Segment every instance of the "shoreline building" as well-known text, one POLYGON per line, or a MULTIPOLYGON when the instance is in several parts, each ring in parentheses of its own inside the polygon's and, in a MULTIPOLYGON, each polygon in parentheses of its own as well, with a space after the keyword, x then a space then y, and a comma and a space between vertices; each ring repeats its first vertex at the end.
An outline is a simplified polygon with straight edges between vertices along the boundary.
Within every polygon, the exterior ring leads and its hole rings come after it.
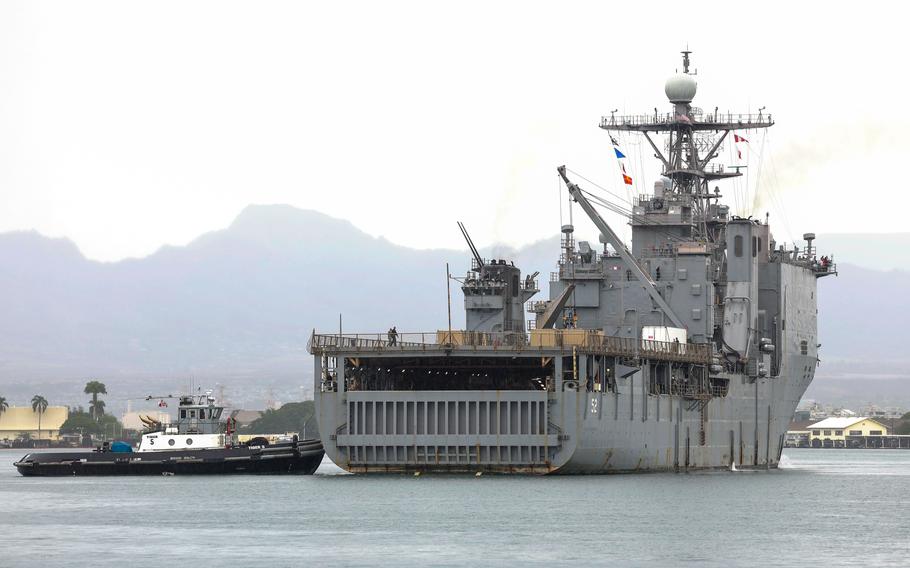
POLYGON ((846 447, 848 437, 888 436, 887 427, 879 422, 869 417, 837 417, 827 418, 819 422, 814 423, 808 426, 809 434, 809 442, 811 447, 832 447, 841 448, 846 447))
POLYGON ((789 447, 800 448, 811 447, 810 440, 811 434, 810 426, 816 422, 816 420, 800 420, 791 422, 785 436, 785 447, 789 447))
POLYGON ((10 406, 0 414, 0 441, 11 442, 27 434, 33 439, 56 441, 60 439, 60 428, 67 419, 69 414, 69 409, 65 406, 49 406, 40 416, 40 432, 39 428, 39 414, 29 406, 10 406))

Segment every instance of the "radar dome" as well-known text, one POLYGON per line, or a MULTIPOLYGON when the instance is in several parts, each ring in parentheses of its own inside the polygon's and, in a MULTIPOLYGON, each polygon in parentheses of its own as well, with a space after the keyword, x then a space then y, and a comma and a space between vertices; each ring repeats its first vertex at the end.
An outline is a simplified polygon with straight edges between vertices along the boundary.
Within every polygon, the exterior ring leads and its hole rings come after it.
POLYGON ((665 88, 665 93, 671 103, 690 103, 693 99, 696 93, 697 86, 696 79, 691 75, 680 73, 671 77, 666 81, 665 88))

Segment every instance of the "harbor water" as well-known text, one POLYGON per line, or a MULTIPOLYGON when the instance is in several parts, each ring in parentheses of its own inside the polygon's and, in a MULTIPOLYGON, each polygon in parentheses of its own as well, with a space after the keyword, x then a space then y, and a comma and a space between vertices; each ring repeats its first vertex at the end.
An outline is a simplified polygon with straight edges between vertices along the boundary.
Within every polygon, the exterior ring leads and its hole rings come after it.
POLYGON ((11 464, 26 453, 22 450, 0 450, 0 566, 176 566, 191 563, 240 566, 363 565, 585 565, 650 566, 654 565, 737 566, 907 566, 910 550, 906 530, 910 499, 910 451, 890 450, 786 450, 778 471, 561 477, 489 476, 350 476, 326 460, 315 476, 278 476, 54 478, 21 478, 11 464))

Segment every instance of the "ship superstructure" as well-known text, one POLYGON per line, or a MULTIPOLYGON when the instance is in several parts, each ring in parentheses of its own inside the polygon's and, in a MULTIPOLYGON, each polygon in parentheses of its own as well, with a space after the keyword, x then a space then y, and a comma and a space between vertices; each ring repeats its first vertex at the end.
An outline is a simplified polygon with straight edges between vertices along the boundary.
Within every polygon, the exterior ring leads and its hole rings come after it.
POLYGON ((602 248, 575 241, 573 224, 564 225, 558 269, 551 277, 548 300, 526 302, 538 292, 537 273, 522 278, 520 269, 505 260, 483 260, 461 226, 475 259, 463 285, 467 329, 426 334, 312 335, 310 349, 315 356, 316 400, 320 430, 327 453, 340 466, 354 472, 427 470, 553 473, 585 473, 777 466, 788 422, 817 365, 816 283, 819 277, 837 273, 829 257, 817 258, 811 232, 803 249, 775 243, 768 222, 732 216, 715 183, 741 174, 712 163, 731 133, 753 131, 774 125, 770 115, 705 114, 691 104, 696 92, 696 77, 689 72, 689 52, 683 52, 683 71, 671 77, 664 88, 673 110, 665 114, 603 117, 599 127, 611 133, 639 133, 664 167, 651 195, 640 195, 629 214, 633 240, 629 249, 594 206, 603 200, 573 182, 565 166, 557 169, 570 195, 599 230, 602 248), (526 304, 535 317, 527 329, 519 308, 526 304))

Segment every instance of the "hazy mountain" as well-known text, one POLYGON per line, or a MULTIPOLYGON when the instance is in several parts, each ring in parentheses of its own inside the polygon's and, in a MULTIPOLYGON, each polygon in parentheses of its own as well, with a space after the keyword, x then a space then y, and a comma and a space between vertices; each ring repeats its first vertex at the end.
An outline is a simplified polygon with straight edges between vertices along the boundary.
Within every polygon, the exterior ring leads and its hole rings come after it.
MULTIPOLYGON (((344 331, 381 332, 395 324, 400 331, 434 331, 447 325, 445 262, 450 262, 453 275, 463 275, 471 259, 466 251, 409 249, 367 235, 347 222, 313 212, 280 205, 247 207, 228 228, 201 236, 185 247, 165 247, 149 257, 104 264, 85 259, 72 242, 27 232, 0 234, 0 379, 0 384, 20 389, 67 389, 91 374, 137 385, 133 395, 147 393, 154 387, 173 388, 175 381, 228 382, 249 378, 264 384, 309 382, 313 364, 304 349, 312 328, 337 331, 341 312, 344 331)), ((486 256, 502 253, 543 271, 553 265, 559 240, 531 245, 521 250, 482 251, 486 256)), ((453 325, 463 326, 462 295, 453 281, 453 325)))
POLYGON ((845 263, 871 269, 888 271, 893 270, 910 271, 910 233, 888 233, 874 234, 870 233, 856 234, 836 233, 834 234, 819 234, 816 244, 821 254, 833 254, 835 261, 839 263, 845 263))
MULTIPOLYGON (((287 206, 250 206, 228 228, 203 235, 185 247, 166 247, 146 258, 104 264, 85 259, 72 242, 27 232, 0 234, 0 384, 8 394, 30 396, 38 388, 80 401, 79 389, 88 376, 97 376, 135 396, 159 389, 174 389, 192 379, 199 384, 300 385, 309 383, 313 364, 304 349, 311 329, 337 330, 341 311, 344 331, 383 331, 395 324, 400 331, 432 331, 446 327, 446 261, 455 275, 463 275, 471 257, 462 250, 414 250, 371 237, 345 221, 287 206)), ((820 282, 820 333, 823 362, 820 379, 812 388, 824 391, 826 375, 834 379, 852 374, 904 377, 907 354, 901 322, 910 320, 910 273, 857 268, 840 262, 841 276, 820 282)), ((540 271, 543 292, 558 255, 558 236, 515 250, 499 247, 481 253, 515 260, 525 273, 540 271)), ((453 326, 463 325, 462 294, 453 281, 453 326)), ((896 396, 906 391, 906 381, 896 381, 896 396)))

